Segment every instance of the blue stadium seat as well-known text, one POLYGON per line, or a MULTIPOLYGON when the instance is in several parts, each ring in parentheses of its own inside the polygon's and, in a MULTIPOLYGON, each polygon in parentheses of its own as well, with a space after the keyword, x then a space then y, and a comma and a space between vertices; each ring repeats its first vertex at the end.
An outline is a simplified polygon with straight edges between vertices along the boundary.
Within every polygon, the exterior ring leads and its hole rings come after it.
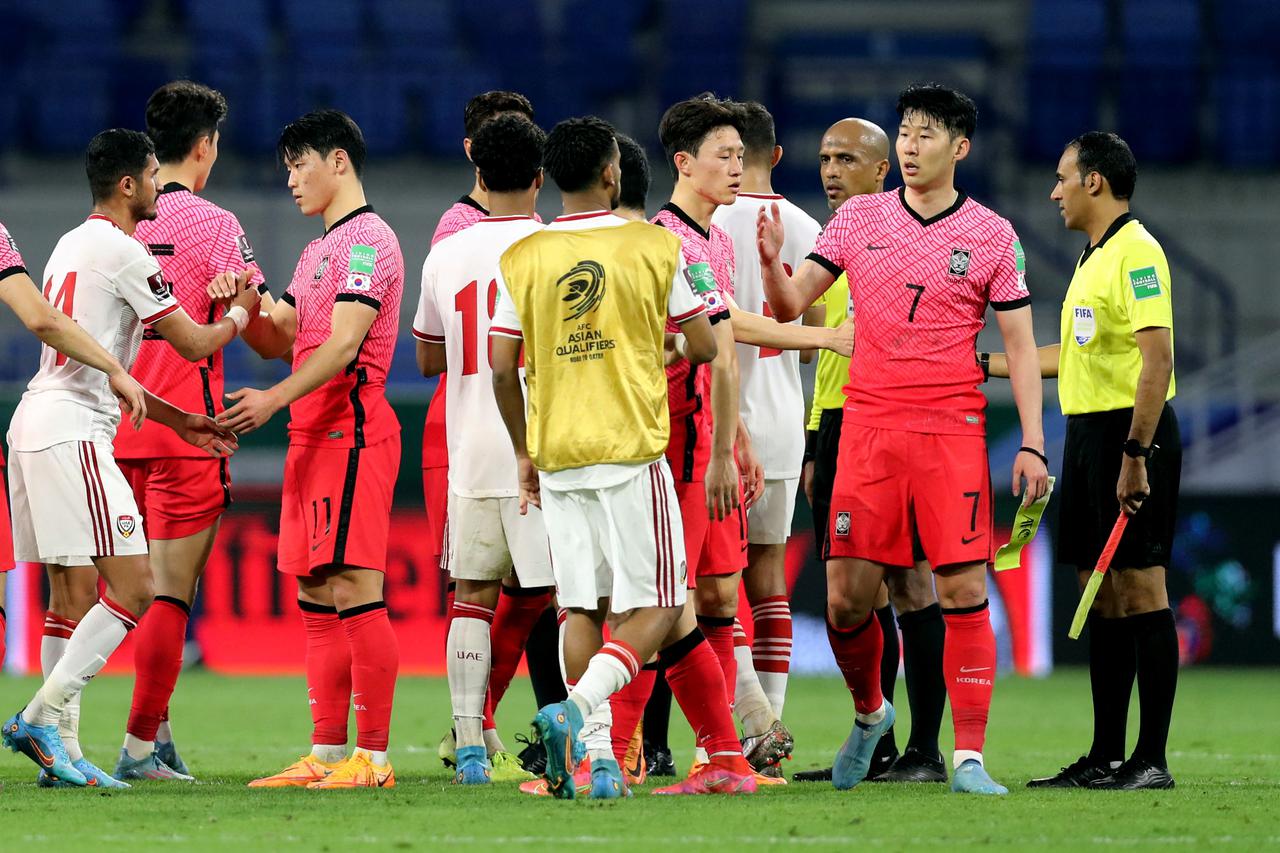
POLYGON ((1215 111, 1215 157, 1226 166, 1246 168, 1280 167, 1280 65, 1273 59, 1258 58, 1226 62, 1214 72, 1211 88, 1215 111))
POLYGON ((242 153, 257 155, 272 152, 286 113, 282 98, 286 85, 276 65, 262 57, 248 56, 241 52, 242 46, 216 41, 198 43, 192 59, 192 78, 223 92, 230 104, 230 111, 222 132, 224 142, 242 153))
POLYGON ((1195 0, 1125 0, 1121 20, 1122 71, 1119 77, 1118 132, 1129 142, 1140 162, 1178 163, 1192 159, 1199 150, 1199 107, 1201 100, 1200 50, 1202 39, 1199 3, 1195 0))
POLYGON ((1065 143, 1080 133, 1097 127, 1103 74, 1103 58, 1108 36, 1106 0, 1037 0, 1032 4, 1027 43, 1026 93, 1027 102, 1026 125, 1023 136, 1026 155, 1033 160, 1049 162, 1056 161, 1065 143))
POLYGON ((258 59, 267 55, 271 48, 273 35, 272 18, 269 0, 220 0, 216 4, 202 0, 184 0, 184 10, 188 32, 193 52, 206 55, 212 53, 229 58, 236 56, 258 59))
MULTIPOLYGON (((81 155, 92 137, 110 125, 112 65, 69 63, 58 57, 32 57, 22 71, 23 87, 29 94, 23 115, 29 149, 42 154, 81 155)), ((131 125, 137 128, 142 123, 136 122, 131 125)))

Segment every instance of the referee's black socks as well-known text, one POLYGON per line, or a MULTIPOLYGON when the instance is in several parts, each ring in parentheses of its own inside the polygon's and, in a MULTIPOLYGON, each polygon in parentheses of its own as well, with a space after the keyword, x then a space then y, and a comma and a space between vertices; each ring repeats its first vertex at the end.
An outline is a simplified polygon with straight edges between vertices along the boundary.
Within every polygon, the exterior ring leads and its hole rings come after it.
POLYGON ((1140 708, 1140 731, 1133 756, 1167 769, 1166 748, 1177 683, 1179 660, 1179 646, 1173 610, 1166 609, 1131 616, 1124 620, 1130 623, 1135 645, 1137 678, 1140 708))
POLYGON ((1136 673, 1136 648, 1132 625, 1129 618, 1105 618, 1094 612, 1088 621, 1090 678, 1092 691, 1094 727, 1093 741, 1088 757, 1094 765, 1105 768, 1116 768, 1126 758, 1126 726, 1129 706, 1136 673))
POLYGON ((946 684, 943 674, 943 653, 945 637, 945 625, 939 603, 935 603, 919 610, 898 614, 897 618, 902 634, 904 672, 911 715, 911 729, 907 747, 930 757, 940 755, 938 740, 947 698, 946 684))

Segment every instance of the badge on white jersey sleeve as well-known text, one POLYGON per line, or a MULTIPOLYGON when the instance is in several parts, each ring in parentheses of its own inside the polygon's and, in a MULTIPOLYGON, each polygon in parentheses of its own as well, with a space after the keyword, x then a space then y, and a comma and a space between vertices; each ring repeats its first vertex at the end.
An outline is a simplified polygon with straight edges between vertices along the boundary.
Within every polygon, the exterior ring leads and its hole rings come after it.
POLYGON ((159 263, 148 254, 125 267, 116 277, 114 281, 120 295, 136 313, 144 325, 150 325, 178 310, 180 306, 173 295, 172 286, 164 279, 159 263))

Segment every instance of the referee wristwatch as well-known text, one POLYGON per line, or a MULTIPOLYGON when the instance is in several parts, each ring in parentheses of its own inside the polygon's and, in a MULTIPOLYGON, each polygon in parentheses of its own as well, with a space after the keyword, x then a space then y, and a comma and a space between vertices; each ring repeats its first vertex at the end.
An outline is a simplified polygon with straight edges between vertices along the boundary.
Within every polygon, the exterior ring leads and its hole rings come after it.
POLYGON ((1158 447, 1154 444, 1148 447, 1142 445, 1136 438, 1130 438, 1123 444, 1123 450, 1125 455, 1132 458, 1142 458, 1148 461, 1158 447))

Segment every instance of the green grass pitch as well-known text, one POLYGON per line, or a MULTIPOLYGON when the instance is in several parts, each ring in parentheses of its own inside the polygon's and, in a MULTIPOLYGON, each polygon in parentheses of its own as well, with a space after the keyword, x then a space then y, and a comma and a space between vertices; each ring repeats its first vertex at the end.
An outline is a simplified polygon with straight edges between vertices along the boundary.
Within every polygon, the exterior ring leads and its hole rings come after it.
MULTIPOLYGON (((171 706, 179 747, 201 784, 143 783, 126 792, 37 789, 28 759, 7 753, 0 755, 0 850, 116 847, 148 850, 170 844, 199 849, 343 851, 393 849, 594 847, 666 851, 787 847, 811 849, 1074 849, 1092 845, 1116 849, 1198 849, 1205 844, 1253 849, 1280 846, 1280 733, 1276 670, 1189 670, 1181 676, 1169 759, 1179 787, 1166 793, 1032 792, 1021 787, 1029 777, 1056 770, 1086 748, 1090 730, 1087 675, 1068 670, 1041 681, 1008 678, 998 682, 986 752, 989 769, 1012 789, 1005 799, 959 797, 938 786, 863 785, 842 794, 823 784, 793 784, 748 797, 655 798, 641 788, 633 800, 607 803, 553 801, 520 795, 511 784, 480 790, 455 788, 433 752, 450 718, 444 679, 403 678, 399 685, 391 749, 399 785, 393 790, 341 792, 247 790, 244 782, 287 763, 304 751, 309 723, 299 678, 226 678, 199 672, 185 674, 171 706)), ((847 731, 852 703, 837 679, 793 679, 785 715, 796 736, 797 754, 786 772, 826 765, 847 731)), ((92 682, 86 693, 82 739, 90 758, 110 770, 118 751, 132 681, 105 676, 92 682)), ((528 683, 519 679, 504 701, 498 722, 509 747, 532 713, 528 683)), ((0 708, 11 714, 36 686, 35 680, 0 678, 0 708)), ((682 723, 672 723, 678 765, 687 766, 691 736, 682 723)), ((900 681, 901 725, 909 717, 900 681)), ((950 750, 948 718, 942 748, 950 750)))

